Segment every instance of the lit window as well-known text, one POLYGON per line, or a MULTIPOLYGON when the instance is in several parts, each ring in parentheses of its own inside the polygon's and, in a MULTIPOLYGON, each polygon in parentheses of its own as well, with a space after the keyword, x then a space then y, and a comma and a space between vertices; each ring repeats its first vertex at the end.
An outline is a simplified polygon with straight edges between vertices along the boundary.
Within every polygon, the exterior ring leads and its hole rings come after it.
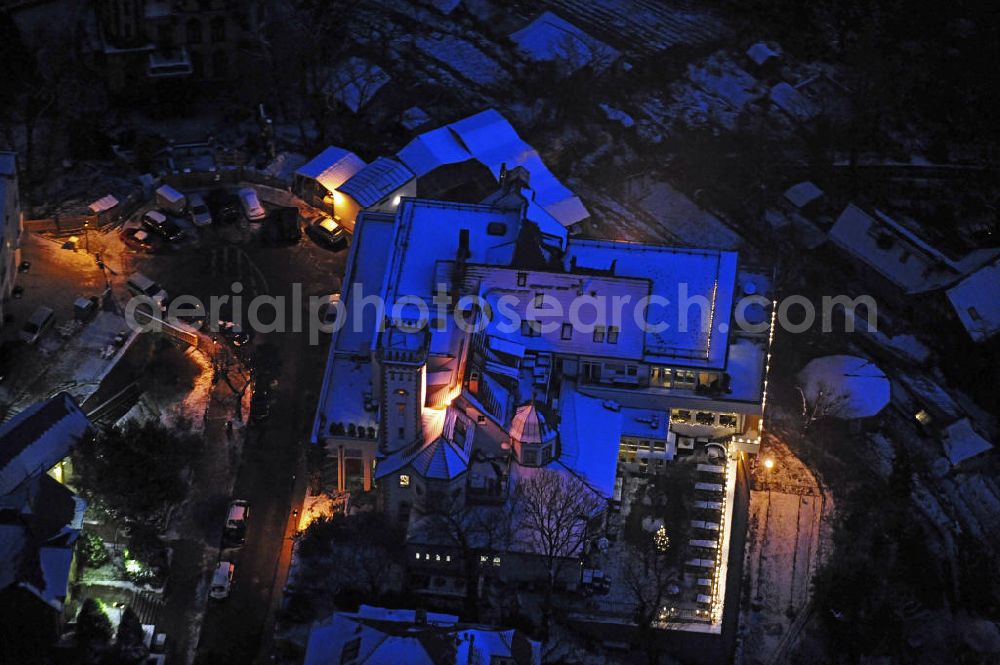
POLYGON ((435 561, 441 561, 441 556, 440 554, 436 554, 435 557, 435 561))
POLYGON ((500 566, 501 562, 501 560, 500 556, 494 556, 492 560, 493 567, 494 566, 500 566))
POLYGON ((561 340, 568 340, 572 339, 573 327, 571 323, 563 323, 561 330, 561 340))
POLYGON ((450 555, 446 555, 445 557, 445 561, 448 562, 452 561, 451 560, 451 556, 450 555))
POLYGON ((619 336, 620 330, 617 326, 611 326, 608 330, 607 339, 608 344, 617 344, 619 336))
POLYGON ((407 474, 401 474, 399 477, 399 483, 400 487, 409 487, 410 483, 410 476, 407 474))
POLYGON ((593 341, 596 343, 600 343, 604 342, 605 336, 605 328, 602 326, 595 326, 593 333, 593 341))
POLYGON ((415 554, 415 558, 418 560, 420 560, 421 556, 422 555, 418 552, 416 553, 415 554))
POLYGON ((480 558, 480 562, 481 564, 485 564, 489 562, 489 557, 486 555, 481 555, 480 558))

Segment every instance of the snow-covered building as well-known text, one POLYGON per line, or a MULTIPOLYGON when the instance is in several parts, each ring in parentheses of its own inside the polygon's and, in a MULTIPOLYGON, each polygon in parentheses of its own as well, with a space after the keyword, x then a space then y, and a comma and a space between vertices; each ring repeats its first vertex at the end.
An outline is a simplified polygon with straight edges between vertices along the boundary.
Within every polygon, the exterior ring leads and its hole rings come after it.
MULTIPOLYGON (((20 603, 31 603, 52 613, 51 621, 57 623, 68 592, 68 585, 74 565, 74 547, 82 528, 86 502, 63 483, 67 468, 67 458, 72 448, 89 430, 89 422, 69 394, 61 393, 18 414, 0 427, 0 595, 5 600, 18 597, 20 603)), ((33 630, 39 627, 24 626, 33 630)))
POLYGON ((523 141, 508 120, 493 108, 481 112, 417 136, 397 153, 397 158, 414 173, 417 179, 417 192, 420 197, 452 199, 457 191, 473 191, 469 200, 479 201, 485 193, 494 189, 504 170, 523 166, 531 175, 530 200, 559 224, 569 230, 590 215, 581 201, 551 173, 535 149, 523 141))
POLYGON ((16 157, 14 152, 0 152, 0 216, 0 278, 0 326, 4 319, 4 303, 12 293, 20 259, 20 244, 22 228, 22 218, 20 204, 16 157))
POLYGON ((428 612, 424 610, 387 609, 362 605, 356 613, 339 612, 314 625, 309 633, 304 665, 381 665, 391 663, 405 663, 413 665, 465 665, 473 663, 519 665, 541 665, 541 644, 528 638, 518 629, 460 623, 457 616, 428 612))
POLYGON ((604 70, 620 57, 620 52, 590 35, 552 12, 545 11, 523 28, 511 34, 510 38, 529 59, 540 62, 553 61, 563 64, 570 73, 587 65, 599 71, 604 70))
POLYGON ((975 250, 958 259, 954 259, 932 246, 900 223, 876 209, 873 216, 851 203, 843 211, 829 232, 830 241, 859 264, 868 275, 874 276, 892 287, 883 291, 886 296, 898 295, 910 296, 942 289, 965 277, 997 256, 997 250, 983 249, 975 250))
POLYGON ((334 333, 311 439, 337 458, 339 489, 377 489, 381 509, 400 523, 414 525, 424 517, 453 507, 503 506, 520 480, 546 468, 579 480, 604 506, 613 499, 625 471, 652 472, 712 441, 724 450, 756 453, 761 438, 768 336, 766 314, 760 332, 735 331, 737 253, 569 238, 561 226, 540 223, 527 170, 518 167, 505 173, 498 192, 479 205, 404 198, 393 214, 366 212, 359 215, 345 273, 339 329, 334 333))
POLYGON ((332 207, 334 203, 333 197, 338 188, 366 166, 365 162, 353 152, 336 146, 329 146, 295 171, 291 191, 309 204, 318 207, 332 207))
POLYGON ((1000 330, 1000 300, 995 291, 1000 281, 1000 260, 981 268, 947 290, 947 296, 959 320, 973 341, 982 342, 994 337, 1000 330))

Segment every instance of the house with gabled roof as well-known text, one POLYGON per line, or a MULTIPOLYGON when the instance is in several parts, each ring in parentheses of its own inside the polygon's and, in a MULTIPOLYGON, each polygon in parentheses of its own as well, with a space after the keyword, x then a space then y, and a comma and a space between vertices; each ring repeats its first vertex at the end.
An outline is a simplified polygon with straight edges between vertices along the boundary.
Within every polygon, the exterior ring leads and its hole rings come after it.
POLYGON ((411 665, 468 665, 474 663, 494 665, 541 665, 541 644, 528 638, 518 629, 461 623, 457 616, 419 610, 387 609, 363 605, 355 612, 339 612, 314 625, 310 631, 304 665, 395 665, 402 662, 411 665))
POLYGON ((67 470, 67 459, 73 447, 88 434, 90 424, 73 399, 67 393, 61 393, 21 412, 0 427, 0 594, 1 602, 19 602, 25 611, 5 618, 5 629, 20 625, 15 634, 35 635, 40 622, 55 627, 59 625, 75 563, 75 544, 82 530, 86 502, 63 483, 67 470))

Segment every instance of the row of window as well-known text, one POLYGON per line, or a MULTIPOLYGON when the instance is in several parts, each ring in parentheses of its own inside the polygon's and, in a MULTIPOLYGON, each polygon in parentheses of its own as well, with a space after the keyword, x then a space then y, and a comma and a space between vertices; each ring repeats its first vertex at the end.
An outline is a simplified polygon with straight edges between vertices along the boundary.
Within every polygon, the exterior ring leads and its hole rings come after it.
POLYGON ((447 554, 443 555, 439 553, 433 554, 425 552, 424 553, 415 552, 415 559, 420 561, 451 562, 451 555, 447 554))
MULTIPOLYGON (((617 344, 620 336, 620 328, 617 326, 594 326, 592 337, 594 343, 600 343, 617 344)), ((522 320, 521 327, 521 334, 525 337, 537 337, 541 336, 542 330, 542 322, 534 320, 522 320)), ((561 340, 568 341, 573 339, 574 328, 571 323, 563 323, 561 327, 560 336, 561 340)))

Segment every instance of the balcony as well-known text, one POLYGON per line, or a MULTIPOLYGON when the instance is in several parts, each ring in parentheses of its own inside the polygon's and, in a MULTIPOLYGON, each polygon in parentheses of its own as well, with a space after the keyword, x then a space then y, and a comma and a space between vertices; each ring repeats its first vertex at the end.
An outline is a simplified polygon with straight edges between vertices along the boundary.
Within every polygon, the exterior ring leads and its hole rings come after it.
POLYGON ((157 50, 149 54, 147 75, 152 78, 180 77, 192 75, 193 69, 190 57, 186 48, 182 46, 168 50, 157 50))

